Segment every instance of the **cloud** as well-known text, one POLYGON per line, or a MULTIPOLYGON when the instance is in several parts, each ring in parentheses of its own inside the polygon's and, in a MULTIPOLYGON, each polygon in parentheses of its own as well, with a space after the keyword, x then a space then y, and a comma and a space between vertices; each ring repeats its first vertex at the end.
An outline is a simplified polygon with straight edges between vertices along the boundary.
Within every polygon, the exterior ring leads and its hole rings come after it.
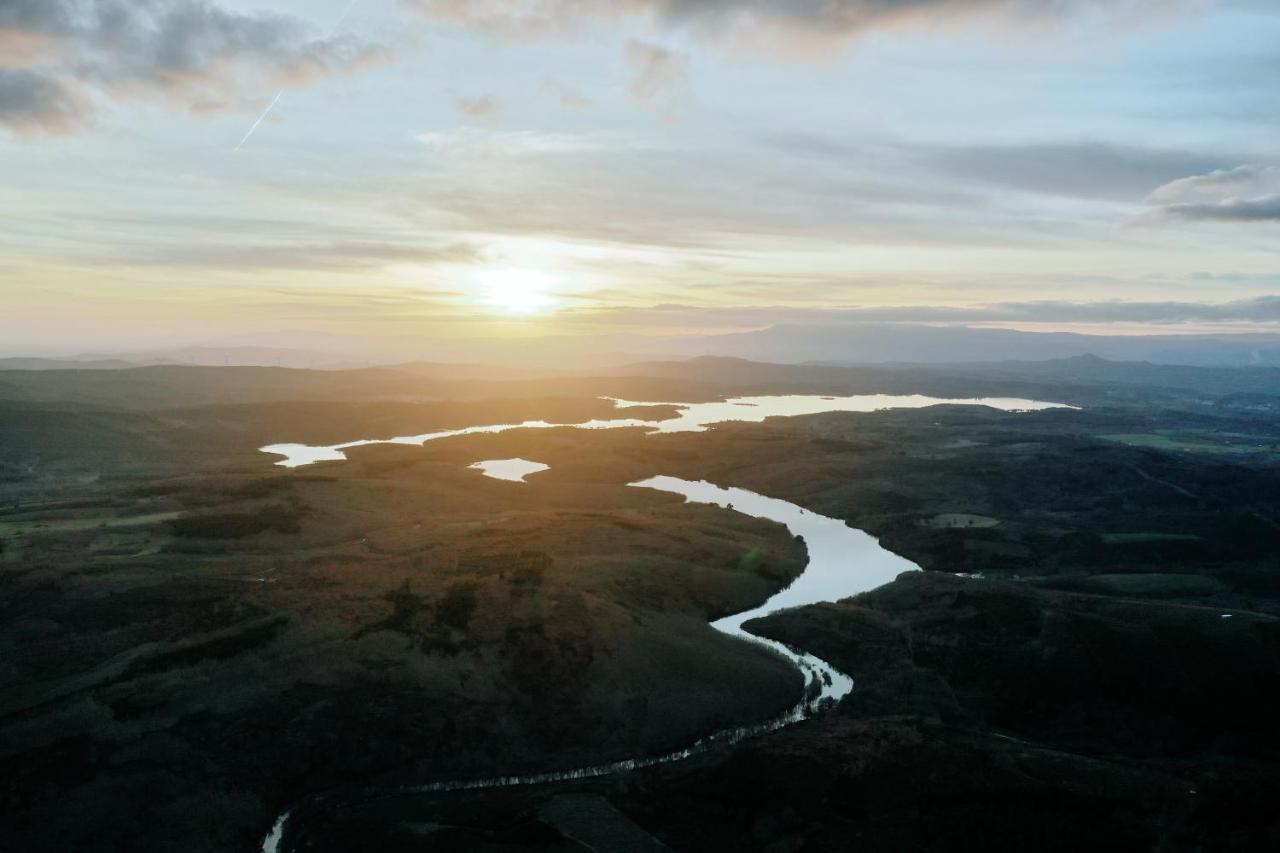
POLYGON ((1088 199, 1136 200, 1188 172, 1214 169, 1221 165, 1222 158, 1187 151, 1124 145, 1095 141, 1036 143, 935 148, 923 150, 921 158, 927 163, 955 175, 1030 192, 1088 199))
POLYGON ((543 82, 542 89, 543 93, 559 102, 560 106, 571 109, 585 109, 592 106, 593 102, 577 88, 554 78, 548 78, 543 82))
POLYGON ((1219 303, 1112 301, 1090 302, 1051 301, 1004 302, 963 306, 915 305, 840 309, 786 308, 716 308, 681 305, 662 305, 645 308, 623 308, 584 312, 584 318, 614 317, 617 322, 638 325, 703 327, 766 327, 777 323, 839 325, 874 323, 931 323, 954 324, 1031 323, 1068 324, 1150 323, 1157 324, 1280 323, 1280 296, 1267 296, 1219 303))
POLYGON ((1253 199, 1230 199, 1215 203, 1188 203, 1168 205, 1162 208, 1162 213, 1168 217, 1191 220, 1231 222, 1280 222, 1280 193, 1253 199))
POLYGON ((846 169, 876 169, 880 174, 901 173, 932 177, 936 187, 977 188, 983 185, 1013 189, 1026 193, 1076 199, 1135 202, 1147 197, 1164 186, 1192 172, 1209 172, 1234 159, 1227 155, 1086 139, 1061 142, 1038 141, 958 145, 892 139, 851 141, 805 132, 772 132, 760 138, 762 144, 784 156, 805 159, 846 169))
POLYGON ((1199 174, 1173 180, 1159 187, 1150 194, 1148 201, 1155 204, 1193 203, 1198 202, 1216 202, 1232 197, 1280 192, 1280 167, 1251 165, 1244 165, 1233 168, 1215 170, 1206 174, 1199 174))
POLYGON ((238 271, 282 270, 346 271, 379 268, 394 264, 428 265, 439 264, 466 264, 481 261, 485 256, 483 249, 473 244, 463 242, 439 245, 427 245, 353 241, 349 242, 245 245, 240 243, 190 244, 168 245, 146 254, 115 258, 117 262, 132 265, 232 270, 238 271))
POLYGON ((602 134, 594 133, 566 133, 534 131, 516 131, 502 132, 470 127, 420 133, 415 140, 434 155, 451 158, 462 163, 484 162, 493 158, 525 158, 601 151, 614 145, 614 141, 602 134))
POLYGON ((21 136, 48 133, 68 133, 81 127, 89 118, 91 107, 78 89, 53 77, 29 70, 0 68, 0 125, 6 126, 14 133, 21 136))
POLYGON ((790 41, 818 45, 844 41, 871 30, 914 24, 929 24, 980 17, 1019 23, 1053 22, 1077 15, 1105 16, 1110 19, 1156 16, 1203 6, 1205 0, 407 0, 431 18, 511 38, 534 38, 569 32, 581 24, 641 16, 663 26, 681 27, 712 37, 766 48, 790 41))
POLYGON ((1235 322, 1280 322, 1280 297, 1266 296, 1221 303, 1113 301, 1092 302, 1046 301, 1009 302, 959 308, 930 307, 874 308, 849 312, 859 319, 910 322, 1034 322, 1057 323, 1160 323, 1165 324, 1235 322))
POLYGON ((455 99, 455 109, 463 116, 474 119, 487 120, 492 119, 499 110, 498 102, 493 96, 466 96, 455 99))
POLYGON ((1208 221, 1239 222, 1280 222, 1280 167, 1247 164, 1228 169, 1221 169, 1177 179, 1160 186, 1148 196, 1148 202, 1154 206, 1154 218, 1208 221))
POLYGON ((673 139, 600 132, 505 132, 474 127, 421 133, 425 167, 410 181, 369 191, 375 200, 411 193, 414 202, 402 204, 422 227, 448 227, 490 234, 555 237, 582 241, 717 250, 742 245, 743 236, 777 245, 798 240, 810 245, 993 246, 1066 245, 1086 230, 1078 221, 1049 220, 1024 207, 1006 210, 988 203, 982 196, 927 175, 922 178, 883 156, 834 168, 827 161, 806 162, 780 157, 776 150, 710 148, 673 139), (768 204, 742 204, 743 197, 768 199, 768 204))
POLYGON ((674 117, 674 104, 688 89, 688 58, 685 54, 669 50, 660 46, 633 39, 628 42, 625 49, 625 55, 635 74, 629 88, 630 95, 638 102, 656 108, 663 117, 669 120, 674 117))
POLYGON ((330 75, 357 72, 388 57, 386 49, 346 36, 315 38, 301 21, 280 15, 248 14, 225 9, 209 0, 0 0, 0 48, 0 70, 5 70, 5 107, 0 122, 16 132, 67 132, 90 122, 93 98, 101 100, 160 99, 183 103, 192 112, 209 112, 245 103, 238 93, 276 86, 301 86, 330 75))

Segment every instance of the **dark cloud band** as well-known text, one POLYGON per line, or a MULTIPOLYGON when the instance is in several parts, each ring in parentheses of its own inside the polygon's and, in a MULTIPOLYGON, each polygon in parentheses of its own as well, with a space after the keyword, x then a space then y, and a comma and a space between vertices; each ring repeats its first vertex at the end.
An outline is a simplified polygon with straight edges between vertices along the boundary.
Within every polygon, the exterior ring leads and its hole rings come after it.
POLYGON ((0 0, 0 124, 22 133, 71 131, 87 122, 93 109, 90 94, 98 99, 161 98, 181 103, 194 112, 213 112, 244 102, 239 92, 248 84, 301 85, 320 77, 357 70, 385 58, 386 50, 348 37, 314 38, 299 20, 277 15, 250 15, 228 10, 209 0, 0 0))
POLYGON ((961 306, 912 305, 840 309, 768 308, 725 309, 672 305, 599 312, 592 316, 606 317, 623 324, 702 327, 727 326, 766 326, 779 323, 792 324, 854 325, 871 323, 988 324, 1107 324, 1112 323, 1191 324, 1239 323, 1262 324, 1280 323, 1280 296, 1265 296, 1219 303, 1118 301, 1084 302, 1042 300, 961 306))
POLYGON ((1251 199, 1231 199, 1215 203, 1188 203, 1168 205, 1162 209, 1165 214, 1171 217, 1190 220, 1231 222, 1280 222, 1280 195, 1272 195, 1264 197, 1251 199))
POLYGON ((986 14, 1013 20, 1051 20, 1082 12, 1114 15, 1140 11, 1168 13, 1172 8, 1197 6, 1195 0, 407 0, 432 17, 511 36, 535 36, 564 31, 586 21, 644 14, 669 24, 686 26, 706 32, 781 30, 793 36, 836 37, 917 20, 932 21, 986 14))
POLYGON ((1240 222, 1280 222, 1280 167, 1254 164, 1245 165, 1183 177, 1163 185, 1150 194, 1148 202, 1157 205, 1155 212, 1158 218, 1201 221, 1240 222))
POLYGON ((29 70, 0 68, 0 124, 21 135, 45 132, 70 132, 86 122, 90 108, 86 100, 66 84, 53 77, 29 70))

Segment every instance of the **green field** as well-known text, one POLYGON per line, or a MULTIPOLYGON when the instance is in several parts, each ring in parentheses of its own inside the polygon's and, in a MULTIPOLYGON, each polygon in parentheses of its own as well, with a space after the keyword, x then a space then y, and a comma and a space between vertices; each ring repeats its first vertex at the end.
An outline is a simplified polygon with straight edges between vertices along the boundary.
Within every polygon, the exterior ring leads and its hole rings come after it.
POLYGON ((961 513, 943 513, 932 517, 921 522, 922 526, 938 529, 985 529, 995 527, 1001 523, 998 519, 981 515, 961 513))
POLYGON ((142 527, 174 520, 180 516, 182 512, 165 512, 141 515, 120 517, 112 516, 98 516, 89 518, 41 521, 35 520, 0 522, 0 537, 50 533, 71 533, 103 528, 142 527))
POLYGON ((1280 448, 1275 437, 1270 437, 1195 430, 1181 431, 1158 431, 1150 433, 1124 433, 1103 435, 1102 438, 1131 446, 1176 452, 1235 454, 1280 453, 1280 448))
POLYGON ((1114 545, 1139 544, 1167 542, 1193 542, 1202 541, 1202 537, 1195 535, 1152 532, 1139 532, 1137 533, 1110 533, 1102 534, 1102 539, 1105 544, 1114 545))
POLYGON ((1111 594, 1159 597, 1204 596, 1222 592, 1225 588, 1223 583, 1212 577, 1201 575, 1152 573, 1148 574, 1104 574, 1091 576, 1088 581, 1090 586, 1111 594))

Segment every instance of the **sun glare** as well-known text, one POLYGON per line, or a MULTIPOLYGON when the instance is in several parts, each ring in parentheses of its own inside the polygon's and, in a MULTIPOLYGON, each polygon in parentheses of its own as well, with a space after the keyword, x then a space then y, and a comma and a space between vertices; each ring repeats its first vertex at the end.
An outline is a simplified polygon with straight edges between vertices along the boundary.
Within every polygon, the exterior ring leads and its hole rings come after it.
POLYGON ((554 309, 559 302, 551 290, 557 279, 542 272, 519 269, 506 269, 487 272, 481 276, 484 303, 492 308, 506 313, 528 315, 545 313, 554 309))

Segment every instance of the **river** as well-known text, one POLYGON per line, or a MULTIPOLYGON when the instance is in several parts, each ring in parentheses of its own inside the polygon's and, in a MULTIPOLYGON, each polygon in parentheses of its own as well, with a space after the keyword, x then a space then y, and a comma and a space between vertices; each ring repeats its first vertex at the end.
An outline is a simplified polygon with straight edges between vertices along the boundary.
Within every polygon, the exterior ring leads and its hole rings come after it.
MULTIPOLYGON (((433 793, 538 784, 592 778, 678 761, 707 750, 789 726, 840 700, 853 689, 853 678, 817 657, 748 632, 745 623, 786 609, 847 598, 882 586, 904 572, 920 570, 915 564, 882 548, 875 538, 836 519, 816 514, 794 504, 741 489, 659 475, 628 485, 682 495, 690 503, 710 504, 785 525, 791 534, 803 538, 809 557, 804 571, 790 584, 758 607, 711 622, 714 629, 737 638, 766 646, 793 663, 806 678, 806 691, 796 706, 780 716, 755 725, 716 731, 683 749, 662 755, 632 758, 606 764, 540 773, 437 782, 403 788, 399 793, 433 793)), ((696 432, 727 421, 760 422, 769 417, 811 414, 834 411, 869 412, 892 408, 919 408, 932 405, 981 405, 1008 411, 1031 411, 1070 406, 1011 398, 948 400, 917 396, 862 395, 855 397, 794 396, 734 398, 717 403, 642 403, 613 399, 618 409, 646 406, 675 406, 677 417, 656 421, 632 419, 595 420, 580 424, 557 425, 541 421, 465 428, 389 439, 362 440, 322 447, 283 443, 260 448, 265 452, 286 457, 278 465, 293 467, 345 459, 345 449, 374 444, 419 444, 454 436, 529 428, 573 427, 586 429, 643 428, 653 432, 696 432)), ((548 467, 528 460, 492 460, 474 464, 488 475, 521 483, 525 475, 548 467)), ((281 853, 290 821, 288 811, 280 816, 262 845, 262 853, 281 853)))

